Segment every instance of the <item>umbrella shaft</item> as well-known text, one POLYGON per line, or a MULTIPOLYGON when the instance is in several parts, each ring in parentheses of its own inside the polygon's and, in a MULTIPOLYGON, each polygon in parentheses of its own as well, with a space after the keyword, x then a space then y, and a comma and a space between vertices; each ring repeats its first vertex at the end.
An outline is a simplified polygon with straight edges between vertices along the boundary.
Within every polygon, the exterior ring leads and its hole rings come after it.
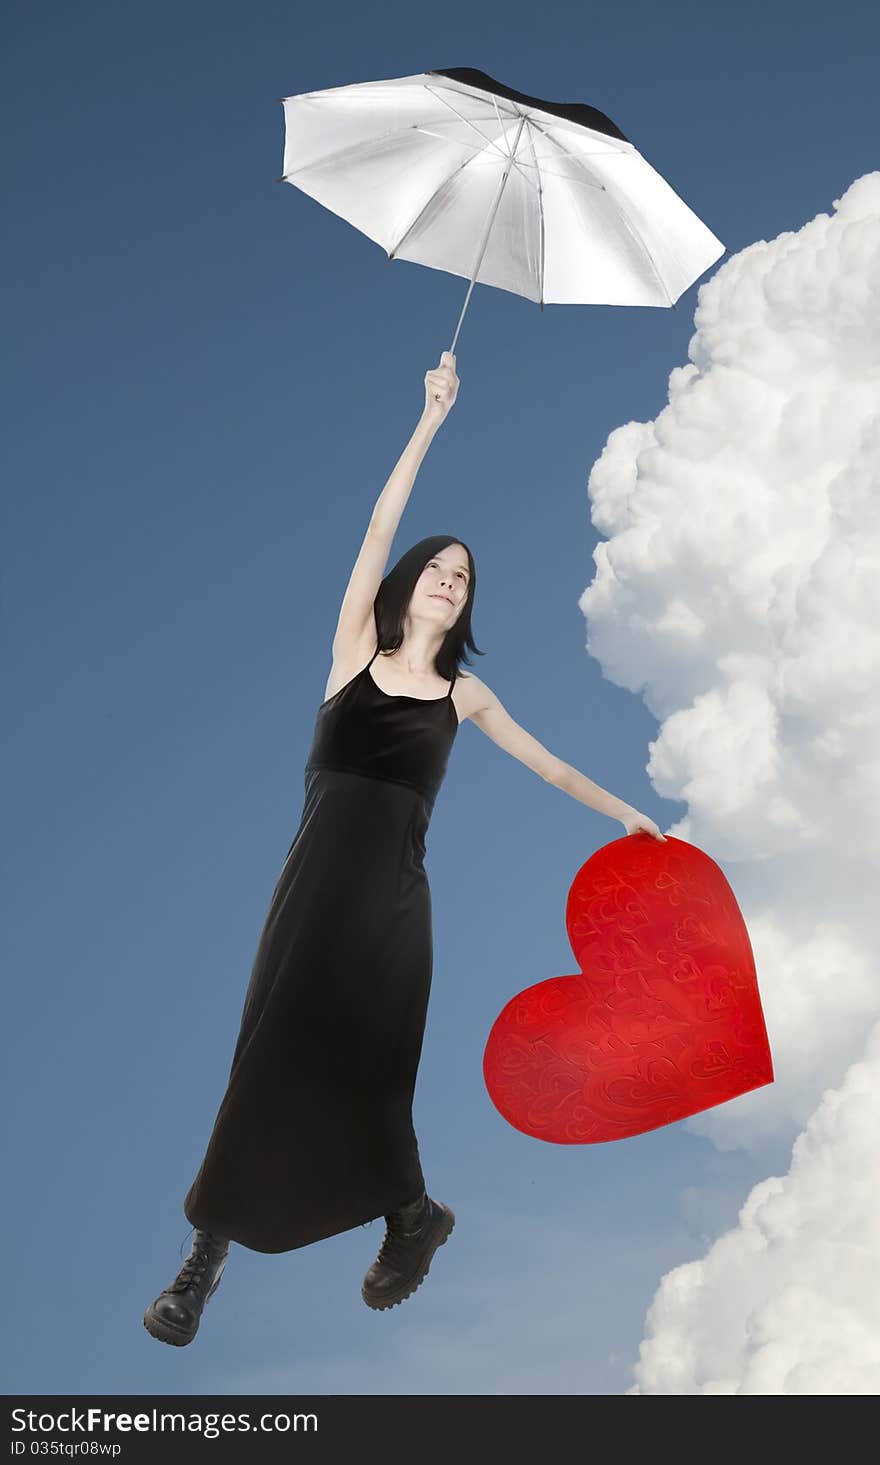
POLYGON ((449 351, 454 353, 463 320, 486 247, 491 229, 516 152, 520 136, 526 117, 522 113, 514 143, 489 216, 483 234, 467 292, 452 342, 449 351))

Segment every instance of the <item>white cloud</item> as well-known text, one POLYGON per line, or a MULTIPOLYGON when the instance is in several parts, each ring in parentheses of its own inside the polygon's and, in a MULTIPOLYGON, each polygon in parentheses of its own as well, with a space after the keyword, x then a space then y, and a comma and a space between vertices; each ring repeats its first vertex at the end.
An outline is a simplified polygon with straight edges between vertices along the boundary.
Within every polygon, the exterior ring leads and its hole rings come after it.
POLYGON ((755 1186, 740 1214, 739 1225, 717 1241, 704 1259, 674 1269, 664 1278, 648 1314, 648 1336, 642 1344, 633 1394, 750 1394, 789 1395, 880 1393, 880 1287, 877 1280, 880 1249, 880 1152, 875 1140, 880 1122, 880 1026, 874 1026, 864 1059, 852 1065, 840 1090, 829 1090, 794 1147, 790 1172, 785 1178, 772 1177, 755 1186))
POLYGON ((858 1068, 866 1029, 880 1008, 873 916, 880 817, 880 172, 856 180, 830 214, 733 256, 699 292, 689 364, 670 373, 668 404, 653 423, 630 423, 612 433, 589 478, 593 522, 606 538, 595 550, 596 575, 579 602, 588 623, 588 648, 611 681, 640 693, 660 723, 647 768, 658 794, 686 802, 687 814, 664 830, 697 844, 725 867, 750 929, 778 1081, 687 1122, 723 1150, 794 1138, 830 1085, 843 1085, 836 1100, 829 1094, 799 1144, 790 1176, 757 1186, 736 1230, 704 1259, 670 1273, 659 1291, 641 1369, 642 1392, 859 1392, 876 1371, 879 1320, 847 1295, 849 1245, 853 1273, 877 1277, 880 1247, 861 1213, 860 1175, 874 1164, 870 1136, 858 1119, 858 1068), (860 1162, 840 1168, 808 1136, 831 1105, 842 1150, 865 1147, 860 1162), (758 1217, 777 1216, 789 1206, 790 1228, 784 1243, 763 1244, 758 1217), (833 1173, 833 1208, 813 1204, 812 1171, 833 1173), (831 1257, 828 1278, 804 1262, 831 1257), (832 1245, 829 1219, 839 1213, 844 1228, 832 1245), (825 1348, 844 1362, 825 1361, 825 1387, 818 1383, 825 1348))

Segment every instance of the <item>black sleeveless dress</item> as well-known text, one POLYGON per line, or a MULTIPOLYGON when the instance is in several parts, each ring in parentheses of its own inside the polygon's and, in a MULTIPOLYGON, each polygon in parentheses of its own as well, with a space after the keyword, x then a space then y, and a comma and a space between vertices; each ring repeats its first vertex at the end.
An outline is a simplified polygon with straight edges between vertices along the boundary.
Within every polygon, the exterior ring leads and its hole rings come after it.
POLYGON ((386 694, 369 672, 379 648, 367 666, 318 708, 312 745, 305 769, 305 798, 301 821, 276 884, 256 952, 227 1086, 201 1166, 183 1202, 188 1222, 262 1253, 292 1250, 365 1223, 414 1200, 425 1186, 412 1119, 412 1104, 427 1015, 433 960, 430 886, 423 865, 425 837, 459 723, 451 691, 437 700, 386 694))

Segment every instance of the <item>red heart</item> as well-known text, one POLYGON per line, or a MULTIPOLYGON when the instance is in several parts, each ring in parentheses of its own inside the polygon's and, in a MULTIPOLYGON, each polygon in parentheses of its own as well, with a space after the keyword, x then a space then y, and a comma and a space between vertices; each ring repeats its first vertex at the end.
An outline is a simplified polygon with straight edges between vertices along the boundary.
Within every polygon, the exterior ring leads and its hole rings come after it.
POLYGON ((749 936, 733 892, 720 868, 697 847, 667 835, 665 843, 642 831, 611 841, 590 857, 577 873, 567 896, 566 927, 581 973, 547 979, 519 993, 502 1009, 490 1032, 483 1058, 484 1080, 495 1107, 512 1126, 536 1138, 563 1144, 597 1143, 648 1132, 772 1082, 773 1069, 749 936))

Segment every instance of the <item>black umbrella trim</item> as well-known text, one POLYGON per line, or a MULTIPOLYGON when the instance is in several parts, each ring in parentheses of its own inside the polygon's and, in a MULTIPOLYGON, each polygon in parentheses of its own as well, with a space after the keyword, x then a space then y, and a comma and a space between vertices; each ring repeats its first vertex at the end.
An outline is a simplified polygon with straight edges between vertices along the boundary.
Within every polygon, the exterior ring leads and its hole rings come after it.
POLYGON ((544 100, 507 87, 480 70, 469 68, 452 68, 429 71, 428 75, 443 76, 467 85, 489 91, 500 97, 542 110, 622 141, 629 141, 612 120, 599 110, 583 103, 561 103, 544 100))

